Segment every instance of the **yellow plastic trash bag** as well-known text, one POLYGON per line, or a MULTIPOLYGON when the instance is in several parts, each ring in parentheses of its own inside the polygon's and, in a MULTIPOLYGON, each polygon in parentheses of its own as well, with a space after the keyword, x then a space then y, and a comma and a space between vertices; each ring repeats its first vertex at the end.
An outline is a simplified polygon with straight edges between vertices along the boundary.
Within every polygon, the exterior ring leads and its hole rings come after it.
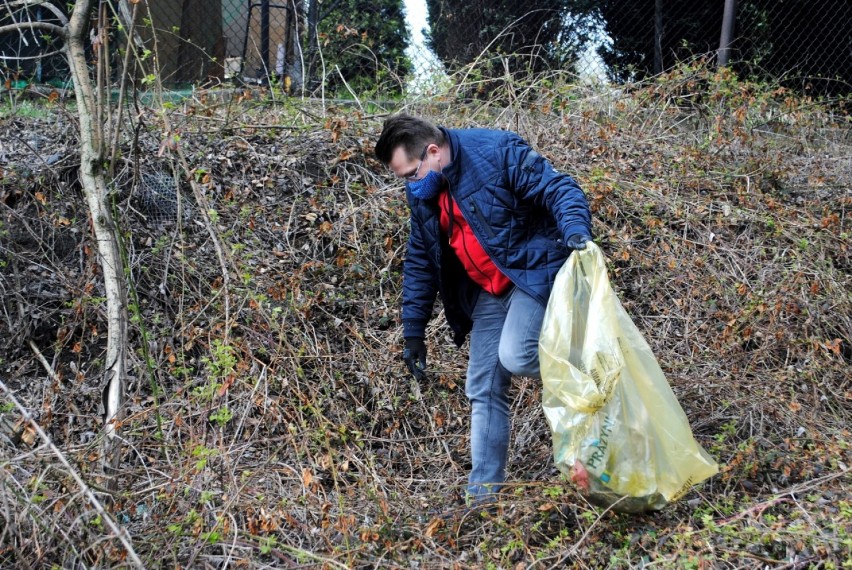
POLYGON ((590 241, 585 250, 574 251, 557 275, 544 317, 539 346, 543 392, 543 408, 553 434, 554 458, 557 467, 572 479, 593 503, 625 512, 656 510, 686 493, 691 486, 717 473, 718 466, 694 439, 687 419, 650 348, 623 308, 609 283, 603 253, 590 241))

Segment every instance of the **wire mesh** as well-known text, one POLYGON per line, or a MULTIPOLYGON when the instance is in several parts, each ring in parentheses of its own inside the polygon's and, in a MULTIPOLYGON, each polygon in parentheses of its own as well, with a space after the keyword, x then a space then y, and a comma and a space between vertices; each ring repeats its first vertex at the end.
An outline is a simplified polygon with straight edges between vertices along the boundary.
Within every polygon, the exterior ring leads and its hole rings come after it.
POLYGON ((244 39, 242 52, 236 55, 240 59, 238 68, 243 81, 260 81, 270 78, 282 77, 285 73, 287 51, 293 37, 290 27, 292 16, 288 5, 268 2, 253 2, 249 4, 248 24, 242 35, 244 39))
POLYGON ((173 223, 180 219, 184 222, 188 221, 192 215, 192 209, 185 198, 181 195, 173 177, 158 171, 141 174, 140 181, 135 195, 140 212, 144 215, 150 227, 159 227, 169 223, 173 223))
MULTIPOLYGON (((318 86, 365 91, 396 84, 397 92, 412 84, 438 80, 463 64, 492 62, 493 73, 522 71, 537 66, 573 71, 579 78, 621 82, 652 76, 696 55, 713 59, 719 51, 725 2, 695 3, 684 0, 600 0, 533 0, 523 3, 506 0, 471 0, 467 2, 396 0, 187 0, 179 3, 166 0, 146 0, 143 4, 146 47, 152 48, 156 35, 160 76, 168 84, 228 81, 240 83, 272 83, 280 81, 309 93, 318 86), (533 54, 528 58, 511 57, 521 53, 533 54)), ((848 94, 852 85, 852 5, 846 0, 805 1, 729 0, 735 7, 729 52, 734 69, 766 79, 776 78, 816 93, 848 94)), ((56 40, 27 28, 0 35, 0 62, 4 79, 36 82, 68 77, 65 66, 38 57, 56 51, 56 40)), ((0 12, 0 24, 35 21, 51 17, 42 6, 0 12)), ((126 0, 105 0, 117 5, 126 0)))

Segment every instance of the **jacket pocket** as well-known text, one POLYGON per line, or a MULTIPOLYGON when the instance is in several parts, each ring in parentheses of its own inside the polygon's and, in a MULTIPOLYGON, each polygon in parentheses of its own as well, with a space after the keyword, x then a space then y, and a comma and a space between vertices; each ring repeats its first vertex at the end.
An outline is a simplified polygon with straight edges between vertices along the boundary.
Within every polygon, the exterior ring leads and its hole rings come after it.
POLYGON ((477 208, 475 203, 473 199, 469 200, 470 209, 474 214, 477 218, 484 230, 492 240, 496 235, 493 229, 484 216, 480 209, 477 208))

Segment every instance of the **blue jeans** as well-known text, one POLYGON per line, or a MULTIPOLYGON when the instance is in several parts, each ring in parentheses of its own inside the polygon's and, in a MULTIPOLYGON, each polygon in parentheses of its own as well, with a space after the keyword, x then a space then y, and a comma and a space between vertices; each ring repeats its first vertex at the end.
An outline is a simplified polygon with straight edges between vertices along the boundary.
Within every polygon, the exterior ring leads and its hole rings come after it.
POLYGON ((473 326, 470 338, 470 354, 466 382, 466 394, 471 403, 471 453, 472 465, 467 492, 469 500, 476 502, 489 500, 491 494, 498 492, 504 480, 510 439, 509 392, 512 374, 539 378, 538 341, 545 307, 519 289, 515 287, 499 298, 481 291, 472 315, 473 326))

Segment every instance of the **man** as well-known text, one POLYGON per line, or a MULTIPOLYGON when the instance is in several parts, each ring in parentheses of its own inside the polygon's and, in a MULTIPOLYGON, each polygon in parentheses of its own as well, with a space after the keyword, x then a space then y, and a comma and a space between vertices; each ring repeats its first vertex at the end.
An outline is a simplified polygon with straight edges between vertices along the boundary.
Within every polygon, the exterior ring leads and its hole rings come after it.
POLYGON ((512 374, 539 378, 538 343, 543 316, 555 276, 573 249, 582 249, 591 238, 591 218, 586 197, 573 178, 558 172, 520 137, 512 132, 482 129, 451 130, 437 127, 422 119, 402 114, 387 119, 375 148, 376 157, 406 182, 406 194, 410 209, 410 236, 403 274, 404 361, 415 378, 423 379, 426 360, 425 329, 438 293, 458 347, 470 333, 470 352, 465 392, 471 403, 471 441, 472 467, 467 488, 468 503, 474 505, 492 502, 505 479, 510 432, 508 393, 512 374))

